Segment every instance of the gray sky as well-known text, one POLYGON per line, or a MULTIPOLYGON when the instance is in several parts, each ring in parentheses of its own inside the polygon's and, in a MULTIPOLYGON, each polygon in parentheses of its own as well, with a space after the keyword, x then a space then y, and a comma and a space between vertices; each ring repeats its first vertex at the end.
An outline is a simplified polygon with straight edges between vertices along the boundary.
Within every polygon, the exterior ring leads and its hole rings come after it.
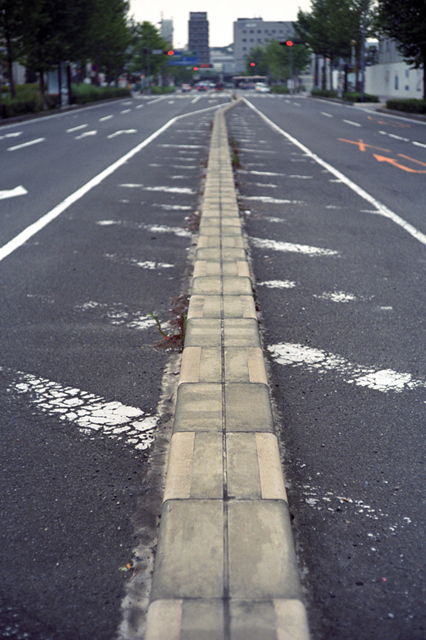
POLYGON ((154 24, 159 22, 161 18, 174 20, 174 46, 177 50, 187 44, 188 34, 188 29, 187 25, 190 11, 207 11, 209 23, 210 46, 224 46, 233 42, 233 22, 240 18, 262 17, 266 21, 292 21, 296 19, 299 6, 303 11, 309 11, 311 4, 310 0, 267 0, 263 3, 258 0, 155 0, 150 2, 146 0, 130 0, 130 14, 139 22, 146 20, 154 24))

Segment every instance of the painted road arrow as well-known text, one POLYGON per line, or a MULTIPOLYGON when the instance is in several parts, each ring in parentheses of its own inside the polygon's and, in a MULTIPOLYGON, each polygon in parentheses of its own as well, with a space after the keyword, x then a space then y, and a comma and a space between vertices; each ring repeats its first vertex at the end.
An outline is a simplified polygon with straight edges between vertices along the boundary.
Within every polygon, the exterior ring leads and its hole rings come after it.
MULTIPOLYGON (((404 165, 400 164, 397 159, 390 158, 374 154, 373 154, 378 162, 386 162, 398 168, 407 172, 416 173, 422 173, 422 174, 426 173, 426 170, 419 170, 413 169, 404 165)), ((422 163, 413 159, 409 158, 406 156, 402 156, 402 154, 398 154, 403 157, 413 161, 424 166, 426 166, 422 163)))
POLYGON ((10 190, 4 190, 0 191, 0 200, 27 194, 28 193, 26 189, 22 186, 19 186, 15 188, 10 190))

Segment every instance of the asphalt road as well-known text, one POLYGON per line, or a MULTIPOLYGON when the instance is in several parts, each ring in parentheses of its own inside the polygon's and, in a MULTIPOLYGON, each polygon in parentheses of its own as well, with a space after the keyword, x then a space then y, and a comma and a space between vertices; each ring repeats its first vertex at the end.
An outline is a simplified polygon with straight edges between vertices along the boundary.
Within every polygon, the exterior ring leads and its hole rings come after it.
POLYGON ((114 638, 123 621, 122 601, 143 572, 149 573, 157 522, 156 489, 146 478, 153 453, 153 436, 167 419, 167 397, 160 412, 163 373, 172 358, 171 343, 161 337, 153 313, 168 337, 180 331, 173 323, 182 312, 182 296, 187 290, 188 265, 207 155, 212 109, 230 98, 209 93, 202 96, 138 97, 0 127, 0 219, 1 357, 0 368, 0 462, 2 479, 0 545, 0 636, 25 640, 90 640, 114 638))
POLYGON ((253 264, 261 321, 281 439, 296 542, 314 640, 420 640, 426 638, 425 581, 426 552, 425 469, 426 375, 425 340, 426 312, 424 288, 426 273, 426 128, 424 124, 353 107, 307 98, 244 95, 249 99, 228 114, 228 126, 241 162, 236 178, 253 264))

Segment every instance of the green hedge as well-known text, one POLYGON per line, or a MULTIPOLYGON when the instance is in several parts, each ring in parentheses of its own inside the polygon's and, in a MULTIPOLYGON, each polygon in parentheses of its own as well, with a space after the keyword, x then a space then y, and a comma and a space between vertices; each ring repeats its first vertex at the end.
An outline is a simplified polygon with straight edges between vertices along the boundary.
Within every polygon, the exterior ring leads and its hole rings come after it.
POLYGON ((82 84, 73 84, 71 88, 72 92, 72 100, 74 104, 85 104, 102 100, 113 98, 125 97, 129 96, 131 92, 129 88, 103 87, 98 87, 94 85, 82 84))
POLYGON ((150 89, 152 94, 154 95, 159 94, 167 94, 172 93, 176 90, 174 86, 160 86, 162 87, 156 86, 152 86, 150 89))
POLYGON ((337 98, 339 96, 338 95, 337 91, 333 90, 313 89, 310 94, 314 97, 337 98))
POLYGON ((388 109, 401 111, 409 113, 422 114, 426 114, 426 102, 416 99, 391 99, 386 101, 386 106, 388 109))
MULTIPOLYGON (((361 102, 361 93, 359 92, 351 92, 343 95, 343 100, 351 102, 361 102)), ((380 102, 379 97, 375 95, 364 93, 364 102, 380 102)))
POLYGON ((287 87, 280 85, 271 85, 271 93, 276 94, 286 94, 290 93, 289 89, 287 87))

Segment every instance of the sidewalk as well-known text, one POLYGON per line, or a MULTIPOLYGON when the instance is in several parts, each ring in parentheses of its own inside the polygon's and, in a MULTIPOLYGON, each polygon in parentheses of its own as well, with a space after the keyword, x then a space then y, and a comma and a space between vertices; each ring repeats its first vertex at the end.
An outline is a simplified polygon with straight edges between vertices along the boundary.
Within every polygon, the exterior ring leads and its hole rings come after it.
POLYGON ((307 640, 309 635, 297 569, 287 501, 274 426, 249 272, 235 192, 224 113, 229 106, 216 112, 214 122, 190 302, 179 386, 145 640, 307 640))

